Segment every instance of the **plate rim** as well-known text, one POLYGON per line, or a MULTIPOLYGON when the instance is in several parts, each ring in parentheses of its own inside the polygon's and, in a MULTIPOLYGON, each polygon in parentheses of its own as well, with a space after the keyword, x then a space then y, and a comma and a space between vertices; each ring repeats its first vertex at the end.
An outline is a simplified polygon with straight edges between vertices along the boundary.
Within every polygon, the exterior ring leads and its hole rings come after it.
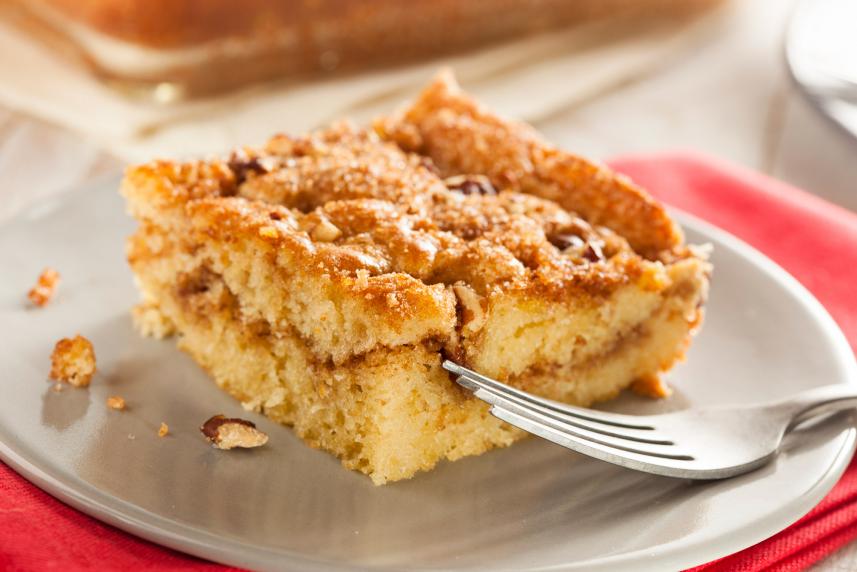
MULTIPOLYGON (((25 454, 0 439, 0 459, 23 478, 60 501, 87 515, 139 538, 180 552, 227 565, 264 569, 259 555, 268 555, 268 562, 278 559, 277 568, 322 571, 354 569, 354 565, 313 558, 288 550, 272 550, 261 547, 247 548, 246 544, 223 538, 191 525, 174 521, 107 494, 73 475, 62 481, 62 470, 51 471, 28 460, 25 454)), ((721 534, 699 534, 688 540, 684 539, 645 549, 572 563, 564 563, 525 569, 531 572, 569 570, 638 570, 649 567, 680 569, 708 562, 742 550, 776 534, 798 520, 818 504, 833 487, 847 468, 857 448, 857 426, 840 433, 842 445, 821 477, 802 495, 755 521, 721 534)), ((846 365, 846 384, 857 385, 857 360, 844 334, 826 309, 809 290, 787 271, 759 250, 732 234, 692 214, 670 207, 669 211, 681 225, 723 243, 762 271, 770 275, 800 301, 828 334, 832 350, 846 365)), ((0 226, 24 220, 33 209, 25 209, 0 226)), ((95 181, 89 188, 106 187, 106 181, 95 181)), ((53 199, 59 203, 68 198, 68 193, 53 199)))

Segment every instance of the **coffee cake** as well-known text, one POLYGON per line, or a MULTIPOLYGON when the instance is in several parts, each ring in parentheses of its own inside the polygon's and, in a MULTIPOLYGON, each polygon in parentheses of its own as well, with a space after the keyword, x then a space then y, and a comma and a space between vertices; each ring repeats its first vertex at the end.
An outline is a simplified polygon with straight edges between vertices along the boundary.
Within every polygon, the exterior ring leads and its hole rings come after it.
POLYGON ((246 405, 292 427, 309 444, 335 453, 347 467, 367 473, 376 484, 410 477, 444 459, 453 460, 512 443, 524 434, 489 415, 486 405, 461 391, 440 366, 445 357, 538 395, 585 406, 611 398, 634 383, 657 393, 657 376, 683 357, 692 332, 700 324, 710 268, 698 250, 685 245, 679 228, 660 204, 629 180, 601 166, 552 147, 527 126, 497 118, 459 90, 450 74, 442 74, 408 107, 363 129, 344 122, 301 137, 276 135, 263 146, 237 149, 228 160, 176 162, 160 160, 128 169, 121 190, 140 226, 128 242, 128 258, 143 296, 142 329, 150 333, 178 333, 179 344, 226 390, 246 405))

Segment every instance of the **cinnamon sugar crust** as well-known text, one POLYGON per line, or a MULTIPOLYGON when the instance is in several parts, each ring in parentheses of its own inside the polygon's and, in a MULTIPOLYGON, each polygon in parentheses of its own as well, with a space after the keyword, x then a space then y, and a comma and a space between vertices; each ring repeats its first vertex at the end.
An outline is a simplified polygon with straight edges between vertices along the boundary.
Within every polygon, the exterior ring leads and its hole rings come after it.
POLYGON ((645 256, 654 258, 662 251, 674 248, 683 242, 681 230, 666 212, 663 206, 627 178, 591 161, 560 150, 548 144, 529 126, 502 119, 486 110, 460 90, 451 73, 447 71, 440 74, 422 93, 415 102, 396 114, 376 121, 375 128, 385 139, 393 140, 404 149, 430 157, 441 173, 449 175, 459 173, 483 173, 499 188, 522 192, 552 200, 567 210, 577 212, 593 224, 609 227, 627 239, 633 248, 645 256))
POLYGON ((465 282, 483 294, 491 290, 530 290, 539 295, 571 296, 609 291, 613 285, 625 281, 636 257, 624 238, 606 227, 595 226, 552 201, 509 190, 490 195, 466 194, 447 185, 424 157, 406 152, 372 133, 344 123, 302 138, 274 137, 264 148, 241 150, 243 164, 266 165, 245 171, 233 156, 231 170, 226 162, 174 164, 162 161, 131 169, 124 185, 128 196, 135 196, 131 211, 144 220, 150 207, 175 210, 177 216, 199 220, 197 226, 207 233, 258 238, 302 257, 301 262, 331 277, 355 279, 368 272, 369 294, 387 295, 390 282, 399 282, 403 288, 465 282), (598 254, 587 256, 587 247, 598 244, 598 254))

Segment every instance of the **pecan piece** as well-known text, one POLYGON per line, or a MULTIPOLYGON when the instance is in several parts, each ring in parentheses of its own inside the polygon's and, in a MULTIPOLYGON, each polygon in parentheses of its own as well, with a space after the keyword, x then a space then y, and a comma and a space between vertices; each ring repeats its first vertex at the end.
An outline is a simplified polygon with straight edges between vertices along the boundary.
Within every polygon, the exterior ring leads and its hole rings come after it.
POLYGON ((447 178, 444 182, 448 189, 460 192, 465 195, 480 195, 484 196, 497 194, 496 190, 488 178, 481 175, 460 175, 447 178))
POLYGON ((233 172, 235 179, 235 185, 239 186, 247 180, 250 174, 258 175, 270 172, 271 166, 268 162, 259 157, 248 154, 246 150, 241 149, 232 153, 227 163, 229 169, 233 172))
POLYGON ((343 234, 339 228, 326 218, 322 218, 318 224, 310 231, 310 237, 317 242, 333 242, 343 234))
POLYGON ((255 424, 249 421, 238 418, 228 418, 221 414, 209 418, 199 429, 211 444, 220 449, 245 448, 251 448, 261 446, 268 442, 268 435, 256 428, 255 424))
POLYGON ((581 258, 593 263, 605 260, 606 258, 603 251, 605 245, 604 241, 599 238, 591 237, 587 240, 575 234, 568 233, 549 236, 548 241, 565 254, 581 258))
POLYGON ((564 251, 569 248, 582 249, 586 243, 581 237, 574 234, 565 233, 551 236, 548 237, 548 241, 558 249, 564 251))
POLYGON ((605 258, 602 248, 603 242, 592 240, 587 243, 587 246, 583 253, 584 258, 591 262, 596 262, 603 261, 605 258))

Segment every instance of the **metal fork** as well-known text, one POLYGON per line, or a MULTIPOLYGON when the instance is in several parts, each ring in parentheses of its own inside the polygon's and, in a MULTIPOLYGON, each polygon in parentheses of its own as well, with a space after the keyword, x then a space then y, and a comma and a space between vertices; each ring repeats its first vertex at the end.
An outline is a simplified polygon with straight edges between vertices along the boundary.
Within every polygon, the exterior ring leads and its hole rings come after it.
POLYGON ((800 393, 789 399, 762 405, 705 408, 655 415, 640 416, 609 413, 567 405, 532 395, 487 377, 447 360, 442 366, 455 375, 459 384, 490 405, 494 416, 510 424, 577 452, 621 466, 658 475, 691 479, 720 479, 740 475, 762 466, 775 456, 785 434, 808 419, 841 410, 857 407, 857 387, 845 384, 820 387, 800 393))

